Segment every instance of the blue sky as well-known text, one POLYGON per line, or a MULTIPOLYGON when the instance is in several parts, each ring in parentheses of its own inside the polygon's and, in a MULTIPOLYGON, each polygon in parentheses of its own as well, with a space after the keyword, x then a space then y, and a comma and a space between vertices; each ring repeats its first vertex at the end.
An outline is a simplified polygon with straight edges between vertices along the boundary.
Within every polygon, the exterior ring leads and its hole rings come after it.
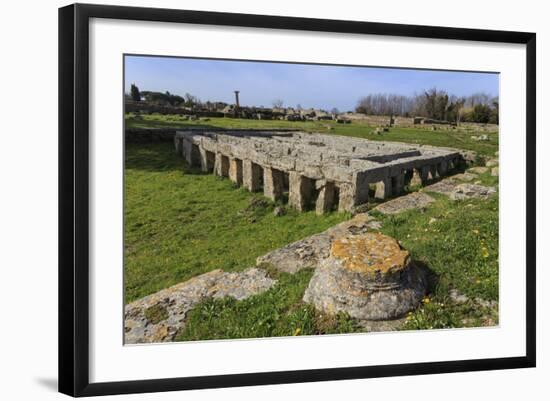
POLYGON ((412 95, 433 87, 458 96, 465 96, 478 92, 485 92, 497 97, 499 90, 499 75, 492 73, 482 73, 364 67, 330 66, 260 62, 213 60, 141 56, 125 56, 125 91, 129 92, 130 85, 134 83, 142 90, 158 91, 181 95, 188 93, 196 96, 203 101, 221 101, 233 104, 234 98, 233 90, 240 90, 240 104, 246 106, 271 106, 274 100, 279 99, 284 100, 284 105, 294 107, 298 104, 305 108, 310 107, 328 109, 336 107, 342 111, 353 110, 358 99, 371 93, 394 93, 404 95, 412 95))

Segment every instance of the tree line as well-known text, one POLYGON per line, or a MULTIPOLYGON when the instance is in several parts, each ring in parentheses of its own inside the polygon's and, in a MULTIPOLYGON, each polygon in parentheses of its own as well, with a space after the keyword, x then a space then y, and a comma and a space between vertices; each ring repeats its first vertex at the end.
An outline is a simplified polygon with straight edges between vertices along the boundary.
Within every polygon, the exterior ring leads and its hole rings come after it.
POLYGON ((359 99, 355 111, 359 113, 370 115, 383 115, 413 117, 426 117, 432 119, 457 123, 464 122, 491 123, 498 124, 499 118, 499 98, 482 92, 463 97, 451 95, 444 91, 433 88, 420 94, 409 96, 381 93, 368 95, 359 99))
POLYGON ((138 87, 134 84, 132 84, 130 90, 130 98, 134 101, 140 102, 142 99, 152 104, 155 104, 163 106, 193 107, 195 105, 200 103, 199 99, 191 94, 187 93, 182 97, 182 96, 172 94, 168 91, 164 92, 146 91, 140 91, 138 87))

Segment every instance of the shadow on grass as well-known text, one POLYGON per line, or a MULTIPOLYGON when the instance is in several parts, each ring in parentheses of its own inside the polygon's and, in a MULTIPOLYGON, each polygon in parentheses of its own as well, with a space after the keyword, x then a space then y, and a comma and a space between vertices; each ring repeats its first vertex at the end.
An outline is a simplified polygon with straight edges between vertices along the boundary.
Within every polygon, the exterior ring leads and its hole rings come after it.
POLYGON ((183 172, 184 174, 205 175, 210 174, 199 169, 201 168, 189 167, 185 160, 175 152, 173 143, 170 141, 165 142, 139 143, 127 143, 125 147, 125 169, 138 170, 154 172, 165 172, 174 171, 183 172))
POLYGON ((429 268, 427 264, 419 260, 413 260, 412 263, 415 267, 419 269, 426 278, 427 282, 427 291, 426 289, 427 294, 431 294, 435 292, 440 282, 440 278, 438 274, 429 268))

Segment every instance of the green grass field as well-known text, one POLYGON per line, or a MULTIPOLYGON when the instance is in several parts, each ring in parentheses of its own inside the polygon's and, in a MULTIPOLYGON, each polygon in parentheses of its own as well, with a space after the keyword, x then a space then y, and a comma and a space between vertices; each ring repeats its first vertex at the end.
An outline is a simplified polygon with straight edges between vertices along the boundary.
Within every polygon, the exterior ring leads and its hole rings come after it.
MULTIPOLYGON (((296 240, 318 232, 349 218, 348 214, 334 212, 323 216, 317 216, 312 212, 298 213, 288 209, 283 216, 275 217, 272 212, 276 205, 262 197, 234 187, 230 181, 189 169, 168 143, 151 144, 128 144, 126 148, 125 187, 125 300, 129 302, 200 274, 219 268, 229 271, 243 270, 253 265, 258 256, 296 240)), ((433 195, 437 200, 423 212, 413 211, 391 216, 375 215, 383 224, 381 231, 398 239, 418 263, 426 265, 433 273, 431 292, 420 308, 406 317, 405 329, 472 327, 498 323, 497 310, 480 301, 498 301, 498 199, 453 202, 442 196, 433 195), (448 294, 453 288, 471 299, 459 305, 451 301, 448 294)), ((306 270, 294 275, 277 273, 278 283, 266 292, 241 301, 229 299, 206 301, 192 311, 184 331, 178 336, 178 340, 279 336, 353 332, 362 330, 354 320, 342 314, 333 317, 321 315, 300 300, 313 272, 306 270)), ((491 140, 482 144, 468 139, 472 135, 413 129, 392 130, 389 134, 371 139, 390 140, 448 146, 481 151, 489 155, 498 149, 498 138, 492 134, 491 140)), ((210 119, 207 123, 215 127, 264 128, 294 128, 298 125, 313 132, 320 123, 210 119)), ((350 125, 335 125, 331 133, 371 138, 369 128, 350 125)), ((171 117, 158 120, 127 121, 128 125, 168 126, 173 123, 171 117)), ((499 180, 488 173, 480 177, 484 184, 494 185, 499 180)), ((189 122, 179 121, 177 126, 188 126, 189 122)))
POLYGON ((299 122, 272 120, 256 120, 225 118, 210 118, 193 121, 186 120, 178 115, 164 115, 156 114, 135 116, 129 113, 126 117, 126 128, 166 128, 170 127, 183 128, 195 127, 233 129, 297 129, 305 131, 357 137, 373 140, 394 141, 437 146, 452 147, 468 150, 473 150, 479 154, 492 157, 494 152, 498 150, 498 133, 488 133, 489 141, 475 141, 470 137, 480 133, 473 131, 439 130, 433 131, 429 129, 411 128, 391 128, 389 132, 381 134, 373 133, 375 127, 355 122, 348 124, 339 124, 334 121, 309 121, 299 122))

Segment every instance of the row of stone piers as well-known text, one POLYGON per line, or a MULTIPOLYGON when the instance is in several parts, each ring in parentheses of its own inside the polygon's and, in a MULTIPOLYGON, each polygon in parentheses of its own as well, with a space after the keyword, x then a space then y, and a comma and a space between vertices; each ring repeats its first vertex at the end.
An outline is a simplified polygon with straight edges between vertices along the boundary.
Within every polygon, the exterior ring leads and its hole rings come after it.
MULTIPOLYGON (((200 167, 202 171, 229 178, 232 182, 252 192, 262 191, 267 198, 280 202, 287 200, 289 206, 299 211, 314 210, 319 214, 333 210, 352 211, 358 206, 369 202, 371 197, 381 200, 402 194, 406 186, 423 186, 438 178, 446 175, 460 163, 461 157, 459 153, 429 149, 425 153, 399 145, 387 150, 374 148, 381 145, 366 144, 365 157, 352 148, 353 155, 345 155, 343 161, 339 159, 340 154, 328 148, 321 156, 314 154, 319 151, 311 142, 306 143, 302 155, 291 155, 292 149, 282 141, 289 141, 288 136, 278 139, 232 136, 226 134, 206 135, 186 132, 178 134, 175 139, 176 151, 183 156, 192 167, 200 167), (368 156, 371 151, 375 156, 368 156)), ((331 144, 334 148, 339 144, 331 144)))

